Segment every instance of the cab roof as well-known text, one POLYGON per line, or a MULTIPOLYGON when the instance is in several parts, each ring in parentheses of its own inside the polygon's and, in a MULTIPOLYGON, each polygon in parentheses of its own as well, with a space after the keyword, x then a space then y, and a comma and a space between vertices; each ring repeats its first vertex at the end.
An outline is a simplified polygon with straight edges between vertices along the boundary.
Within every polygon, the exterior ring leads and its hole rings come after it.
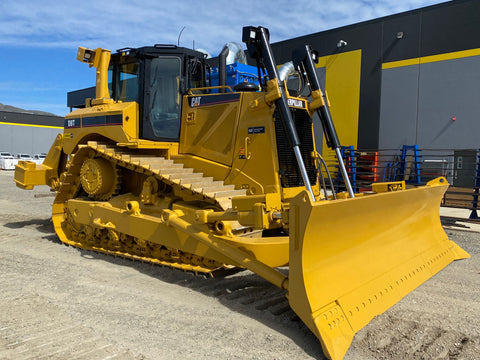
POLYGON ((128 55, 134 57, 142 57, 166 55, 184 55, 197 58, 205 59, 207 54, 187 48, 181 47, 174 45, 160 44, 156 44, 152 46, 147 46, 136 48, 126 48, 118 49, 116 53, 111 55, 113 56, 117 55, 123 56, 128 55))

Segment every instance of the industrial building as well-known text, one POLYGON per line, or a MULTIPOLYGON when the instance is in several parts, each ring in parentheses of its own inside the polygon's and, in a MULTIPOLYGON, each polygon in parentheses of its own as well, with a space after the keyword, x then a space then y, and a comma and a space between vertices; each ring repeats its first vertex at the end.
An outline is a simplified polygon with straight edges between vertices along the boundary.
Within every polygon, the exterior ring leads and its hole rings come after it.
MULTIPOLYGON (((373 151, 394 156, 390 150, 399 152, 403 146, 420 148, 424 173, 431 172, 433 176, 443 173, 456 186, 472 187, 478 156, 477 150, 480 146, 480 23, 477 18, 480 13, 480 0, 458 0, 440 4, 284 41, 272 45, 278 63, 288 61, 294 49, 307 43, 320 53, 318 70, 331 102, 331 110, 342 144, 363 151, 373 151)), ((324 143, 316 146, 322 148, 324 154, 329 154, 324 143)))
POLYGON ((272 45, 279 63, 289 60, 293 49, 307 43, 320 53, 319 67, 324 73, 325 86, 332 102, 331 110, 343 143, 363 149, 397 148, 405 144, 416 144, 425 149, 462 149, 479 147, 480 122, 478 118, 480 107, 480 23, 477 18, 480 13, 480 0, 457 0, 314 34, 277 43, 272 45))
POLYGON ((20 112, 0 111, 0 150, 3 152, 8 152, 14 155, 21 153, 31 155, 48 152, 57 134, 63 131, 64 119, 58 116, 38 114, 25 112, 20 112))

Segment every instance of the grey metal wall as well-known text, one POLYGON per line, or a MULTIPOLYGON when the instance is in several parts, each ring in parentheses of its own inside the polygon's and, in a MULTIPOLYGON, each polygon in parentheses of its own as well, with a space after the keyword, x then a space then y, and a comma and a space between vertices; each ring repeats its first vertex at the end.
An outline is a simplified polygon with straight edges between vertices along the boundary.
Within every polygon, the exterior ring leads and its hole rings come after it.
POLYGON ((64 130, 62 129, 33 126, 10 125, 0 124, 0 151, 6 151, 15 155, 18 153, 26 153, 32 155, 48 151, 56 136, 64 130))
POLYGON ((463 149, 480 147, 480 55, 461 58, 431 62, 422 64, 397 67, 382 70, 381 101, 379 136, 379 149, 399 148, 403 145, 418 144, 421 149, 463 149))
POLYGON ((52 115, 22 112, 0 111, 0 151, 5 151, 13 154, 26 153, 32 155, 48 151, 57 134, 63 132, 64 118, 52 115))
POLYGON ((381 103, 380 109, 379 146, 380 149, 393 149, 400 148, 403 144, 407 145, 416 144, 417 132, 416 128, 417 120, 418 78, 419 71, 418 66, 413 65, 409 66, 382 70, 381 103))

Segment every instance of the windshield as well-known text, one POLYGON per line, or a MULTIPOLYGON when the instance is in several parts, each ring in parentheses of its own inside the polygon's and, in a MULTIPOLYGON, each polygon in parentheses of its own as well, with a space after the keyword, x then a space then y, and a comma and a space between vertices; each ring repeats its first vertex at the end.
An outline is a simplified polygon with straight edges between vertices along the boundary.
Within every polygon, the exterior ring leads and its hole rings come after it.
POLYGON ((179 138, 180 122, 180 104, 181 98, 179 86, 181 72, 181 62, 180 58, 174 57, 160 57, 151 60, 150 82, 149 120, 153 130, 155 137, 173 139, 179 138))

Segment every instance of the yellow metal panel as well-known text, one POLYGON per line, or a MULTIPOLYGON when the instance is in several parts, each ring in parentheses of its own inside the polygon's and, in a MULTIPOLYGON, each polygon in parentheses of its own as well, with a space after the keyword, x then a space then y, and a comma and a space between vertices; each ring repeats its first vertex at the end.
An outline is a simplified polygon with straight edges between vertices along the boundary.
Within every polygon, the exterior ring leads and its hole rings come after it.
POLYGON ((251 107, 248 105, 257 100, 261 103, 265 104, 262 99, 263 94, 254 92, 256 93, 243 93, 240 116, 233 157, 232 170, 225 181, 230 184, 235 184, 236 188, 242 188, 247 190, 247 194, 252 195, 267 193, 280 192, 280 188, 278 172, 278 164, 275 131, 275 124, 273 118, 274 106, 266 106, 251 107))
POLYGON ((122 110, 123 114, 123 128, 127 136, 130 141, 134 140, 139 139, 139 107, 137 103, 130 103, 131 105, 126 107, 122 110))
MULTIPOLYGON (((358 136, 358 125, 361 69, 361 50, 347 52, 328 56, 321 58, 318 64, 326 66, 326 82, 325 87, 330 103, 330 109, 333 121, 341 144, 348 146, 352 145, 356 147, 358 136)), ((323 153, 325 159, 335 152, 328 148, 324 139, 323 144, 323 153)))
MULTIPOLYGON (((179 152, 185 154, 190 154, 206 158, 212 161, 220 163, 228 166, 232 165, 233 149, 234 141, 238 125, 238 112, 240 100, 224 104, 218 104, 194 108, 190 108, 189 103, 189 97, 185 97, 183 103, 183 112, 185 115, 182 120, 182 126, 180 147, 179 152)), ((203 97, 208 97, 213 99, 222 95, 218 95, 203 95, 203 97)))
POLYGON ((119 143, 129 143, 138 139, 138 129, 139 117, 138 104, 135 102, 128 102, 124 103, 120 102, 118 103, 106 104, 98 106, 89 107, 75 110, 65 117, 67 119, 81 119, 91 117, 114 115, 122 115, 122 125, 114 125, 94 126, 75 128, 65 128, 64 133, 64 150, 68 155, 75 149, 76 145, 88 136, 91 139, 93 135, 100 135, 113 141, 119 143))

